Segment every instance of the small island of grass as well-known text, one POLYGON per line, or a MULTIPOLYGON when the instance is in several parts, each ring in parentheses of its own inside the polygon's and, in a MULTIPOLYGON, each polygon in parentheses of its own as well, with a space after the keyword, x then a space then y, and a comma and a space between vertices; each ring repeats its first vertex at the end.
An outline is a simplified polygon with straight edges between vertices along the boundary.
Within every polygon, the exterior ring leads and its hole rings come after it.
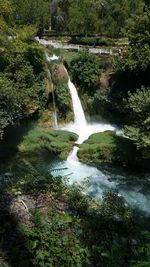
POLYGON ((88 164, 94 163, 97 166, 118 166, 131 168, 140 167, 144 168, 148 168, 148 163, 146 160, 142 159, 140 150, 137 150, 136 146, 132 140, 131 139, 116 135, 114 132, 110 131, 105 131, 105 132, 93 134, 84 143, 80 145, 78 153, 78 156, 81 162, 88 164))
POLYGON ((23 142, 18 147, 20 152, 27 153, 35 153, 44 149, 48 151, 52 154, 59 156, 62 159, 66 159, 74 143, 77 139, 78 138, 77 134, 70 132, 59 130, 45 130, 38 128, 40 129, 34 129, 27 134, 24 138, 23 142))

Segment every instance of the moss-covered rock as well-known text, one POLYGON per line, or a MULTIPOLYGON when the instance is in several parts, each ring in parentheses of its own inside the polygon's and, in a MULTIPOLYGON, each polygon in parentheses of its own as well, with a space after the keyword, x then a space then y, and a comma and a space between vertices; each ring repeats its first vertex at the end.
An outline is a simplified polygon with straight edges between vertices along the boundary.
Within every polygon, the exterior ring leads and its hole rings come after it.
POLYGON ((94 163, 99 166, 115 166, 113 165, 124 167, 133 168, 137 167, 139 168, 143 167, 144 168, 149 169, 148 162, 141 157, 140 151, 137 150, 135 145, 132 140, 129 139, 121 136, 116 135, 114 132, 110 131, 106 131, 102 133, 97 133, 90 136, 88 140, 87 140, 82 144, 80 145, 78 153, 78 156, 81 162, 89 164, 94 163))
POLYGON ((23 153, 35 153, 40 151, 44 149, 49 151, 52 154, 57 155, 62 159, 66 159, 75 141, 77 140, 78 136, 75 134, 71 132, 64 131, 58 130, 44 130, 35 128, 31 131, 25 136, 23 141, 18 147, 19 151, 23 153))
POLYGON ((49 65, 50 69, 52 78, 52 80, 55 86, 56 85, 60 83, 67 83, 68 79, 68 76, 63 64, 58 62, 53 62, 49 65))
MULTIPOLYGON (((58 117, 57 118, 59 123, 64 123, 64 122, 68 123, 69 122, 73 119, 72 102, 69 88, 68 87, 68 75, 63 64, 58 61, 58 62, 53 61, 55 62, 50 62, 49 67, 51 74, 51 78, 52 80, 55 97, 56 103, 57 113, 58 117)), ((50 97, 52 103, 53 100, 53 96, 50 97)))

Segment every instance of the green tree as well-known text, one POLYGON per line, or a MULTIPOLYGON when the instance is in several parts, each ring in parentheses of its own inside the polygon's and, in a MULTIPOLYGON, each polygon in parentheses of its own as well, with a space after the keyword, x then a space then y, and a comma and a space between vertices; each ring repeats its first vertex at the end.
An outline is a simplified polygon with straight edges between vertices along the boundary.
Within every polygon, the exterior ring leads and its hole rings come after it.
POLYGON ((49 25, 50 23, 50 5, 49 0, 13 0, 13 1, 15 8, 14 16, 15 22, 18 25, 27 25, 32 24, 30 25, 35 25, 43 27, 49 25))
POLYGON ((150 129, 150 112, 149 114, 150 108, 150 88, 146 88, 142 87, 141 89, 137 89, 135 93, 131 94, 130 91, 128 94, 128 98, 126 106, 127 107, 127 111, 130 116, 131 122, 132 120, 132 125, 128 126, 126 126, 126 133, 132 138, 136 141, 138 148, 142 150, 144 159, 145 158, 150 158, 150 137, 149 133, 150 129))
POLYGON ((71 61, 70 66, 71 73, 74 81, 79 85, 82 90, 90 95, 93 95, 97 89, 99 84, 99 80, 101 69, 101 63, 98 57, 92 54, 85 50, 84 50, 80 52, 79 52, 78 56, 71 61))
POLYGON ((87 35, 88 33, 92 33, 96 32, 98 24, 98 14, 96 9, 95 8, 93 1, 89 0, 77 1, 77 0, 71 3, 69 10, 69 21, 68 26, 69 30, 71 33, 82 34, 87 35))
POLYGON ((146 10, 142 15, 134 17, 134 19, 132 19, 128 25, 127 29, 127 33, 129 37, 130 44, 129 47, 123 57, 119 58, 116 65, 116 69, 120 71, 133 71, 137 73, 143 71, 148 72, 150 68, 150 56, 149 58, 150 50, 150 11, 146 10))

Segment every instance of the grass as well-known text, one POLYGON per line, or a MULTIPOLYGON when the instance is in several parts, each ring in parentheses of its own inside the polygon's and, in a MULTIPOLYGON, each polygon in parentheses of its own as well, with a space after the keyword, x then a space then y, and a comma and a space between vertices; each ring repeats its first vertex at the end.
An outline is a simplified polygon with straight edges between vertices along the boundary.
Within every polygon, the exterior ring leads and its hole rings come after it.
POLYGON ((120 166, 124 168, 128 168, 133 169, 136 167, 138 169, 148 169, 148 163, 146 160, 142 160, 142 158, 139 151, 136 149, 136 145, 134 144, 132 140, 125 138, 121 136, 117 136, 114 132, 108 131, 106 131, 102 133, 97 133, 90 136, 88 140, 87 140, 82 144, 81 144, 78 152, 78 156, 81 162, 86 163, 94 163, 99 166, 105 165, 109 166, 120 166))
POLYGON ((20 143, 19 147, 19 151, 22 152, 27 153, 36 152, 40 151, 44 149, 49 151, 51 153, 57 155, 62 159, 66 159, 73 145, 73 144, 77 139, 77 135, 71 132, 64 131, 58 130, 43 130, 39 128, 36 128, 31 131, 24 137, 23 142, 20 143))
MULTIPOLYGON (((86 142, 86 144, 107 144, 111 145, 114 144, 114 135, 112 131, 105 131, 104 133, 96 134, 91 135, 87 141, 86 142)), ((84 146, 85 144, 85 143, 83 144, 84 146)))

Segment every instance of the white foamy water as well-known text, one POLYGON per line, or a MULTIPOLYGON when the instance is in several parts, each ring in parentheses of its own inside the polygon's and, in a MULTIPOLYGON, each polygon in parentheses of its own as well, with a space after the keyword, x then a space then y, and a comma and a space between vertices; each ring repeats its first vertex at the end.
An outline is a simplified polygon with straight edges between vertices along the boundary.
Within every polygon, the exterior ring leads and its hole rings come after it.
POLYGON ((95 133, 102 132, 110 130, 111 131, 115 131, 115 127, 111 125, 104 123, 92 123, 90 124, 86 123, 86 124, 82 126, 82 124, 79 125, 74 123, 70 123, 72 124, 69 124, 65 127, 62 129, 67 130, 73 132, 79 135, 79 137, 76 143, 78 144, 82 144, 83 142, 84 141, 88 139, 90 135, 94 134, 95 133))
POLYGON ((58 60, 60 58, 54 54, 52 56, 48 56, 48 54, 46 52, 46 57, 47 61, 51 62, 50 61, 58 60))
POLYGON ((82 127, 82 128, 87 126, 85 125, 87 124, 83 109, 81 103, 76 89, 74 85, 71 81, 69 77, 68 83, 68 87, 69 87, 72 100, 73 109, 74 115, 74 125, 79 128, 82 127))

